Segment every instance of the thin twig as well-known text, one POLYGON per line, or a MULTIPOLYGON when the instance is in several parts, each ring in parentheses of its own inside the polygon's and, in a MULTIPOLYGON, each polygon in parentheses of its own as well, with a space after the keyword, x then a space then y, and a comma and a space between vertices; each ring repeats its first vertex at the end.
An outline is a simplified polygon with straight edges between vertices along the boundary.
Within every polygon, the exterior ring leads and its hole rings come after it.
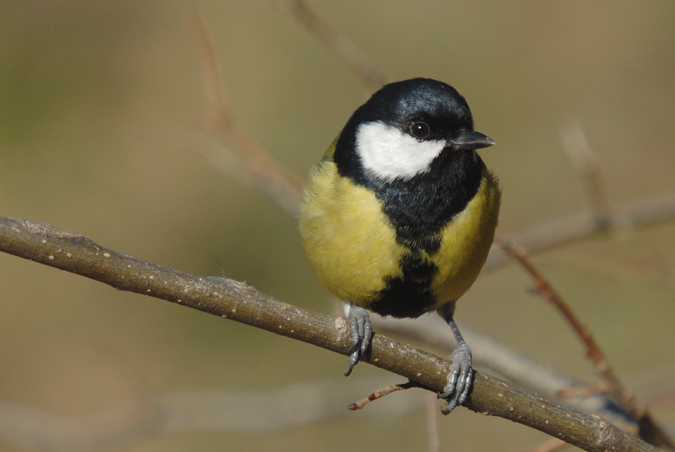
POLYGON ((595 369, 604 379, 607 383, 608 392, 619 401, 634 418, 640 427, 640 437, 646 438, 653 444, 673 449, 675 446, 669 437, 654 421, 644 405, 638 402, 634 396, 626 389, 613 369, 605 355, 587 327, 583 324, 570 307, 555 290, 547 279, 529 260, 523 249, 518 246, 513 242, 508 243, 502 243, 502 247, 506 253, 518 262, 532 277, 535 281, 537 286, 537 293, 551 302, 562 315, 582 341, 586 349, 586 353, 593 363, 595 369))
POLYGON ((391 394, 395 392, 412 388, 420 388, 419 384, 412 382, 407 382, 407 383, 395 385, 391 385, 381 389, 373 392, 366 397, 358 401, 352 403, 348 405, 348 410, 355 411, 363 409, 369 403, 391 394))
POLYGON ((603 181, 599 162, 579 121, 574 121, 561 127, 560 134, 563 149, 570 160, 574 164, 582 179, 586 188, 585 192, 590 205, 596 227, 600 230, 608 229, 614 223, 614 219, 605 185, 603 181))
POLYGON ((371 58, 366 55, 352 40, 332 27, 311 10, 303 0, 271 0, 280 10, 290 15, 319 40, 324 43, 329 50, 343 61, 345 65, 356 73, 371 92, 377 90, 385 83, 386 77, 383 71, 374 64, 371 58))
POLYGON ((598 394, 607 393, 608 391, 608 386, 606 382, 601 382, 594 385, 584 386, 569 386, 560 390, 559 395, 566 398, 571 397, 581 397, 586 398, 594 396, 598 394))
POLYGON ((191 23, 204 79, 204 87, 208 109, 206 130, 219 136, 227 147, 219 152, 210 151, 207 147, 199 147, 194 150, 215 168, 228 176, 243 182, 252 184, 259 188, 288 212, 293 215, 297 214, 303 184, 302 180, 275 160, 257 140, 235 122, 225 100, 223 81, 211 34, 205 19, 202 14, 197 14, 191 23))
POLYGON ((610 392, 614 392, 623 387, 608 362, 604 354, 586 326, 580 320, 574 313, 571 308, 554 289, 547 279, 528 259, 523 249, 518 246, 514 241, 501 244, 502 248, 506 253, 517 261, 534 279, 537 286, 536 293, 551 302, 562 315, 581 339, 586 348, 586 352, 593 363, 597 372, 604 377, 610 386, 610 392))
MULTIPOLYGON (((193 36, 197 50, 203 79, 205 95, 207 104, 207 118, 212 128, 230 129, 232 121, 231 115, 227 106, 223 81, 224 80, 213 41, 212 35, 205 18, 201 12, 197 12, 191 21, 193 36)), ((241 152, 246 153, 246 149, 241 152)))

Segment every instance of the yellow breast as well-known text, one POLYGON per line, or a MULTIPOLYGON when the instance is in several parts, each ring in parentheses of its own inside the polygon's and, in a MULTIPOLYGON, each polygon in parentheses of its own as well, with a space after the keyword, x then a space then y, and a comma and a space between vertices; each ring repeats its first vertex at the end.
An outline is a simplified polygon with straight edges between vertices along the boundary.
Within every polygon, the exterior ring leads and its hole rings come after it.
POLYGON ((440 250, 432 256, 438 270, 433 282, 432 287, 437 297, 437 307, 451 301, 455 301, 468 290, 477 277, 487 258, 494 236, 497 224, 500 204, 500 191, 496 180, 490 172, 485 169, 481 184, 477 193, 464 210, 453 219, 443 230, 440 250))
POLYGON ((342 300, 348 300, 363 305, 376 297, 385 287, 386 276, 396 276, 401 274, 399 262, 405 248, 397 243, 395 231, 382 209, 382 205, 373 192, 355 184, 348 178, 339 177, 336 166, 332 161, 324 159, 314 171, 305 196, 300 219, 300 231, 303 244, 310 263, 320 280, 332 294, 342 300))
MULTIPOLYGON (((306 192, 300 219, 300 233, 308 259, 320 280, 332 294, 342 300, 348 300, 365 307, 374 301, 392 278, 402 277, 401 259, 409 250, 397 242, 395 229, 383 210, 382 202, 369 190, 338 174, 336 165, 326 158, 314 171, 306 192)), ((437 302, 430 309, 458 299, 473 283, 484 263, 494 236, 499 207, 499 192, 496 181, 486 170, 478 193, 469 203, 466 209, 455 217, 442 231, 440 249, 432 255, 423 255, 438 267, 431 286, 437 302)))

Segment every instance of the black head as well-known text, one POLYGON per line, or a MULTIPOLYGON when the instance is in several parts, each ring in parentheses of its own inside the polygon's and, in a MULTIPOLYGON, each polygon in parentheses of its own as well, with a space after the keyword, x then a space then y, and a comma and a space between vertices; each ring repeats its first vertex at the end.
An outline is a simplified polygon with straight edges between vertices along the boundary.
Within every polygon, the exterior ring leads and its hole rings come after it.
POLYGON ((386 85, 378 91, 364 104, 356 110, 343 129, 335 150, 334 159, 341 174, 352 178, 358 182, 371 178, 384 180, 407 179, 428 171, 433 161, 445 150, 475 149, 492 145, 493 141, 483 134, 473 131, 473 119, 467 102, 454 88, 442 82, 424 78, 416 78, 386 85))
POLYGON ((473 122, 471 112, 465 99, 451 86, 435 80, 422 78, 416 78, 386 85, 372 95, 370 99, 356 111, 350 120, 360 123, 375 121, 380 121, 405 131, 413 121, 426 122, 430 128, 429 138, 444 138, 450 130, 473 129, 473 122))

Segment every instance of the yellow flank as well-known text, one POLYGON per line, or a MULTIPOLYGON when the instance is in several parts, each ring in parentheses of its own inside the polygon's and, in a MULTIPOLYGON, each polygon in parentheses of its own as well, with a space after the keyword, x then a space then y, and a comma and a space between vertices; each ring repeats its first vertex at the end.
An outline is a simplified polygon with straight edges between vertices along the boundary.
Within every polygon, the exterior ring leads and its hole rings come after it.
POLYGON ((329 160, 323 160, 314 171, 305 196, 300 219, 300 233, 308 258, 318 277, 331 293, 342 300, 348 300, 366 307, 385 286, 385 278, 402 275, 399 262, 405 248, 397 243, 395 229, 382 209, 382 204, 370 190, 354 184, 350 179, 338 175, 336 164, 329 160))
POLYGON ((432 284, 432 288, 437 298, 437 307, 448 302, 455 301, 469 289, 477 277, 484 264, 494 238, 495 229, 497 225, 500 202, 500 193, 496 179, 488 170, 484 170, 482 181, 476 196, 471 200, 465 209, 449 222, 443 230, 440 250, 432 256, 438 270, 432 284))

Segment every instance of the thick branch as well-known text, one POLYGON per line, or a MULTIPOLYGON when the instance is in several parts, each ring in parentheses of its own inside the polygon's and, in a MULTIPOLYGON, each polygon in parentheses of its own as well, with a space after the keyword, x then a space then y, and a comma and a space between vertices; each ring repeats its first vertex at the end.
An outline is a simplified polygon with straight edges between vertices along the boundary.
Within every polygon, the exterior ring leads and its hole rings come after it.
MULTIPOLYGON (((15 255, 87 277, 107 284, 119 289, 152 296, 260 328, 346 355, 351 347, 349 328, 345 321, 306 310, 274 299, 241 282, 215 277, 202 277, 181 272, 150 263, 103 248, 85 237, 60 230, 48 225, 10 218, 0 217, 0 250, 15 255)), ((472 394, 466 406, 475 412, 502 417, 534 428, 589 451, 654 451, 658 450, 596 416, 580 413, 485 374, 477 373, 472 394)), ((449 363, 431 354, 378 334, 373 337, 371 352, 363 360, 378 367, 398 374, 432 390, 441 390, 446 382, 449 363)))

